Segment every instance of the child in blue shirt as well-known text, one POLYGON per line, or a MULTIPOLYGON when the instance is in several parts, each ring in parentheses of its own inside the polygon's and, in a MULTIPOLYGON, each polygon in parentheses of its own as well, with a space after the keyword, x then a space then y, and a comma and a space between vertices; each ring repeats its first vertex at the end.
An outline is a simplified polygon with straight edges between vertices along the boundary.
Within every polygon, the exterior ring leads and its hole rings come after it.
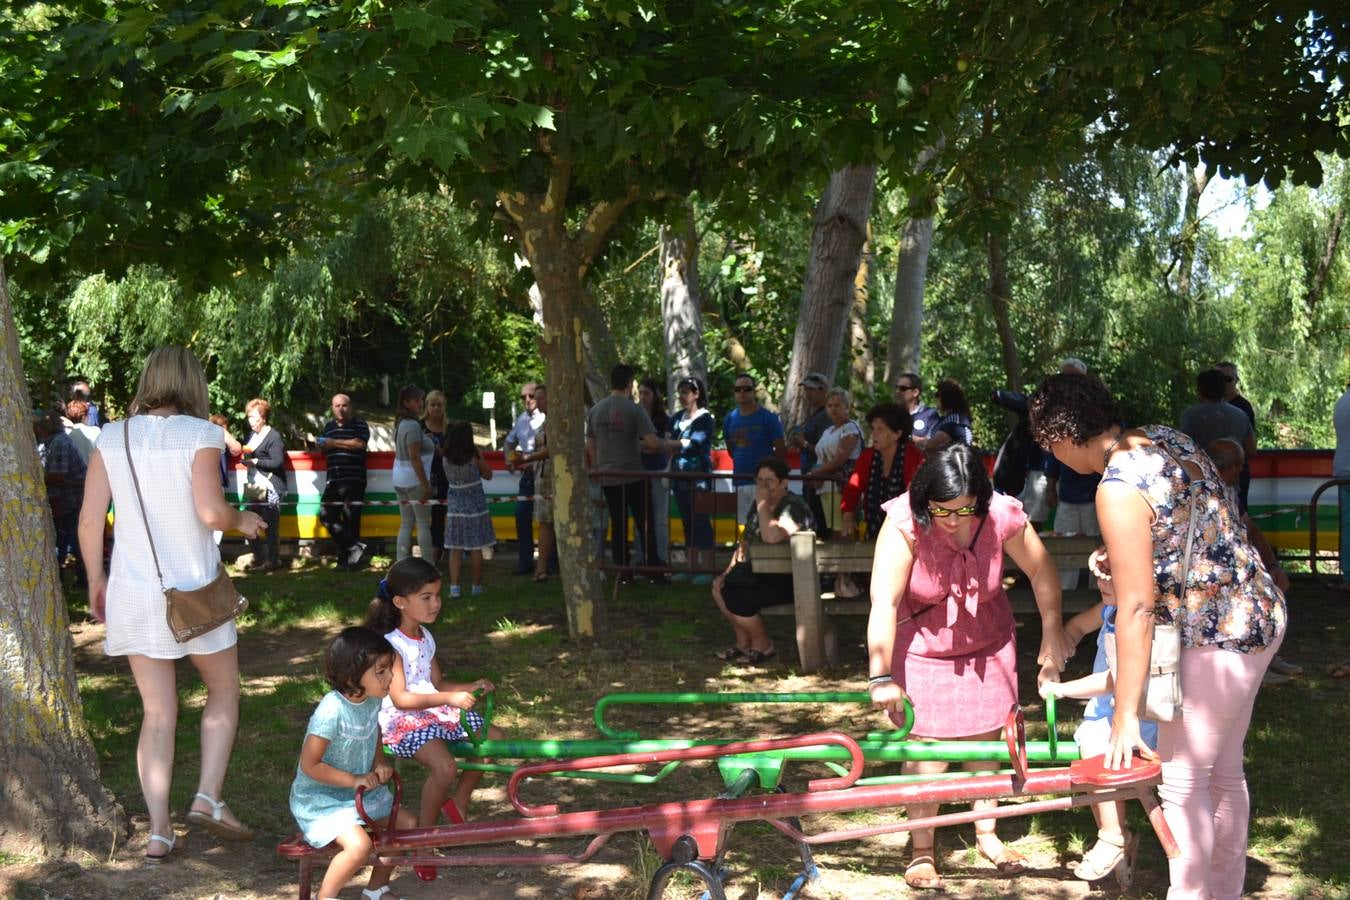
MULTIPOLYGON (((1043 680, 1039 689, 1042 697, 1054 696, 1089 700, 1081 723, 1073 735, 1081 758, 1103 755, 1107 750, 1112 726, 1115 659, 1107 654, 1108 635, 1114 635, 1116 609, 1114 591, 1108 576, 1098 574, 1102 601, 1090 609, 1073 617, 1064 629, 1075 642, 1094 630, 1098 630, 1097 649, 1092 675, 1065 682, 1043 680)), ((1071 871, 1082 880, 1095 881, 1113 873, 1123 890, 1130 885, 1139 840, 1138 835, 1131 834, 1125 824, 1125 803, 1116 801, 1096 804, 1090 807, 1098 826, 1097 841, 1071 871)), ((1157 724, 1151 721, 1140 721, 1141 736, 1151 748, 1157 746, 1157 724)))
MULTIPOLYGON (((290 795, 290 808, 307 842, 318 848, 336 841, 342 850, 331 860, 318 893, 319 900, 333 900, 368 859, 374 846, 355 807, 356 789, 364 787, 363 806, 373 820, 390 819, 393 799, 385 784, 392 775, 392 767, 381 757, 379 715, 382 701, 389 691, 397 653, 384 637, 366 628, 348 627, 339 634, 325 654, 325 678, 334 689, 324 696, 310 719, 290 795)), ((387 894, 392 867, 374 867, 362 896, 368 900, 378 900, 387 894)), ((410 813, 400 810, 397 822, 386 821, 386 827, 414 828, 416 821, 410 813)))

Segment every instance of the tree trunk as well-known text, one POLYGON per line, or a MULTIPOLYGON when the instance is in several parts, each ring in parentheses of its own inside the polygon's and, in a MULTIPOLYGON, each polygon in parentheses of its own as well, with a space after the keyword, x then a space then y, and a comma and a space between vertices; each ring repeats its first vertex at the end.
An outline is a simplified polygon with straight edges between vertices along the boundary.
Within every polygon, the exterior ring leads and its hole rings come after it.
POLYGON ((867 228, 875 183, 876 166, 851 166, 833 173, 816 209, 811 245, 793 350, 781 413, 786 428, 804 422, 809 414, 804 393, 798 390, 798 384, 809 372, 818 371, 833 381, 852 304, 854 284, 867 234, 867 228))
POLYGON ((909 218, 902 228, 899 245, 894 304, 888 342, 886 377, 887 384, 893 386, 900 376, 907 372, 920 373, 921 359, 921 340, 924 311, 924 296, 928 259, 932 242, 934 222, 932 217, 909 218))
POLYGON ((1346 213, 1346 207, 1343 203, 1335 212, 1321 258, 1305 296, 1305 306, 1310 315, 1314 314, 1323 291, 1336 252, 1346 213))
POLYGON ((32 432, 30 407, 3 264, 0 256, 0 328, 4 331, 0 352, 0 475, 5 487, 0 512, 0 656, 0 850, 23 854, 58 855, 78 848, 98 857, 104 857, 126 837, 125 815, 100 781, 97 757, 85 727, 76 681, 68 618, 55 562, 54 530, 32 432))
MULTIPOLYGON (((584 400, 588 405, 596 402, 609 394, 608 379, 609 371, 618 361, 617 349, 611 332, 601 310, 589 298, 580 306, 583 332, 584 368, 584 400)), ((528 290, 535 324, 542 329, 543 323, 543 298, 537 280, 528 290)), ((518 268, 529 267, 529 261, 518 256, 518 268)), ((542 357, 543 351, 541 343, 540 350, 542 357)))
MULTIPOLYGON (((910 197, 909 208, 900 235, 892 316, 888 339, 885 377, 887 385, 892 387, 901 375, 907 372, 920 373, 921 357, 921 343, 927 266, 933 237, 934 221, 931 212, 936 198, 930 190, 917 197, 910 197)), ((924 148, 915 165, 915 173, 925 170, 944 144, 940 139, 933 147, 924 148)))
POLYGON ((1009 389, 1020 393, 1023 389, 1022 370, 1010 321, 1009 309, 1011 298, 1011 291, 1007 273, 1005 239, 998 231, 990 231, 985 234, 990 274, 989 293, 1000 344, 1003 365, 1009 389))
POLYGON ((581 225, 570 235, 566 229, 570 163, 550 154, 552 169, 547 188, 542 194, 500 193, 497 198, 518 231, 523 255, 534 273, 541 324, 540 347, 548 371, 546 382, 549 392, 548 443, 554 468, 555 531, 570 638, 577 640, 598 639, 605 631, 605 612, 595 546, 591 536, 592 509, 585 456, 584 424, 587 368, 587 321, 594 313, 586 287, 587 273, 614 223, 637 196, 634 191, 621 198, 598 201, 581 218, 581 225))
POLYGON ((870 395, 875 384, 875 358, 871 341, 867 328, 868 320, 868 307, 874 258, 871 248, 871 231, 869 223, 867 241, 864 246, 854 283, 853 302, 850 311, 851 382, 855 389, 870 395))
POLYGON ((707 386, 707 364, 704 346, 698 259, 699 247, 692 205, 687 202, 683 205, 683 220, 677 226, 661 225, 660 233, 661 306, 664 344, 668 370, 667 398, 676 398, 676 386, 683 377, 694 377, 707 386))
POLYGON ((1187 173, 1186 191, 1182 225, 1179 233, 1177 293, 1183 299, 1189 298, 1191 291, 1191 281, 1199 229, 1199 220, 1198 211, 1200 199, 1210 180, 1209 174, 1202 168, 1198 166, 1193 171, 1187 173))

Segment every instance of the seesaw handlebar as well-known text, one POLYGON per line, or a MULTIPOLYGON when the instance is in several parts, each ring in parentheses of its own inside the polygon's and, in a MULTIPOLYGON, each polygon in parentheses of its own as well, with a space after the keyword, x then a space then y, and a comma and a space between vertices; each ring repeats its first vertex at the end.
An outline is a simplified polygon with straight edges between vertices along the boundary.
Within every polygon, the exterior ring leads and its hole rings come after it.
POLYGON ((530 807, 519 798, 519 784, 525 778, 552 773, 674 761, 699 760, 812 746, 833 745, 844 747, 850 755, 850 768, 847 775, 813 780, 806 785, 809 792, 819 792, 851 787, 863 773, 864 758, 860 747, 852 737, 835 732, 825 732, 812 735, 734 743, 714 746, 700 746, 653 752, 619 754, 570 760, 552 761, 519 767, 508 780, 508 800, 523 817, 537 817, 557 815, 558 809, 556 803, 530 807))

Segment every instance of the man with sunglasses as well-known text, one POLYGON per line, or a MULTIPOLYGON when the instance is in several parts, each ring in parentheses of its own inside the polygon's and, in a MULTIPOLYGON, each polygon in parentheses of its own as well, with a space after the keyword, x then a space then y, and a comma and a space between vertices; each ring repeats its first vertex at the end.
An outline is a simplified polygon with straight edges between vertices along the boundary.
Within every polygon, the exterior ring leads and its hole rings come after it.
MULTIPOLYGON (((528 382, 521 386, 520 398, 523 406, 523 411, 503 441, 507 468, 511 472, 520 471, 518 498, 533 498, 536 486, 535 466, 519 463, 518 459, 535 451, 536 435, 544 426, 546 414, 539 409, 535 399, 536 382, 528 382)), ((515 506, 518 557, 514 575, 532 575, 535 570, 534 556, 535 546, 533 537, 534 499, 517 499, 515 506)))
POLYGON ((907 372, 898 377, 894 393, 895 401, 910 412, 912 427, 910 439, 926 440, 933 432, 940 417, 939 411, 922 403, 922 381, 917 373, 907 372))
POLYGON ((779 415, 758 405, 756 394, 757 383, 751 375, 743 373, 734 378, 733 388, 736 405, 724 418, 723 433, 727 449, 732 458, 734 482, 737 493, 737 525, 743 525, 754 506, 756 466, 763 457, 772 456, 782 459, 786 457, 785 434, 779 415))

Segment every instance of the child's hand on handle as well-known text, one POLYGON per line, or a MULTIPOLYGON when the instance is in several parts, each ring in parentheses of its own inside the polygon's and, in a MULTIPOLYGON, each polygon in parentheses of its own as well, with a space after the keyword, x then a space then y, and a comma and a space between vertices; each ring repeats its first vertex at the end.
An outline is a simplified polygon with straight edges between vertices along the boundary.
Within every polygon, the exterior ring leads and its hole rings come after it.
POLYGON ((477 701, 476 695, 471 691, 455 691, 449 693, 449 704, 461 709, 472 709, 477 701))
POLYGON ((1048 662, 1041 666, 1037 676, 1037 685, 1039 694, 1043 698, 1053 695, 1058 697, 1063 695, 1057 692, 1061 684, 1059 678, 1061 669, 1048 662))
POLYGON ((392 777, 394 773, 393 767, 383 757, 383 753, 380 758, 374 765, 372 772, 376 777, 379 784, 387 784, 392 777))
POLYGON ((381 781, 376 770, 373 770, 362 775, 354 776, 354 780, 353 789, 359 789, 363 788, 368 791, 373 789, 380 785, 381 781))
POLYGON ((495 685, 488 679, 482 678, 474 682, 474 694, 485 694, 495 690, 495 685))

